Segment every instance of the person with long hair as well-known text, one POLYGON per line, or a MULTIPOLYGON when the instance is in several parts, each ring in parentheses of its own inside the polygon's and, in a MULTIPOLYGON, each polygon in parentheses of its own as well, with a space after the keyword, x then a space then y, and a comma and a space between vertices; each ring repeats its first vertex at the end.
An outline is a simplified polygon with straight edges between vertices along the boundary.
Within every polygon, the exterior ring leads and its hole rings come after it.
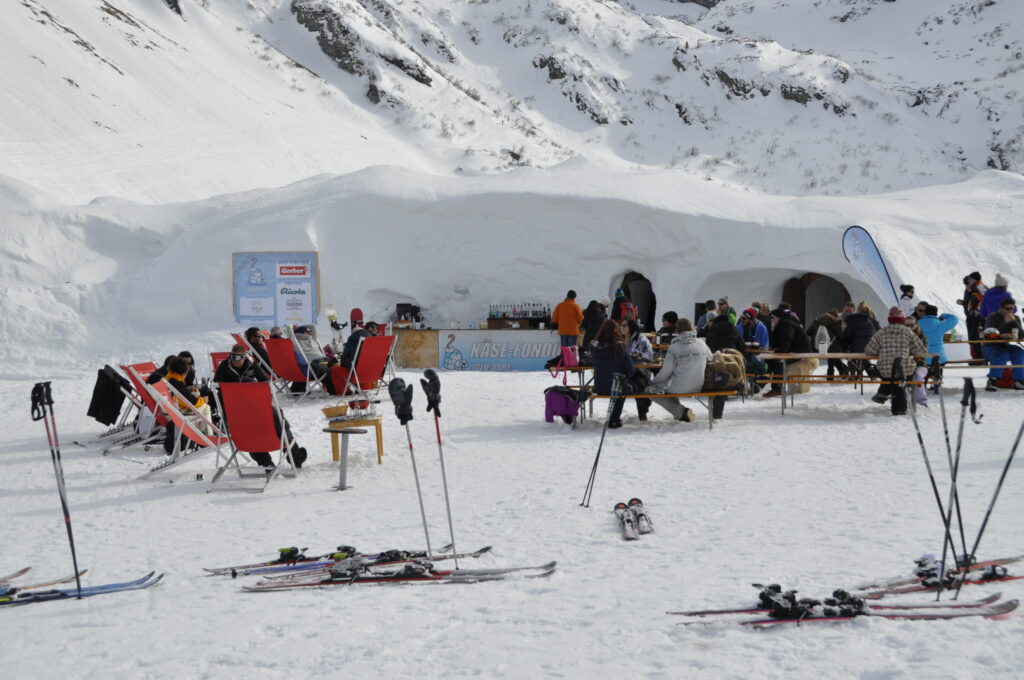
MULTIPOLYGON (((607 396, 611 394, 614 373, 622 374, 627 381, 632 378, 636 370, 617 323, 611 320, 605 320, 600 327, 589 349, 594 368, 594 380, 593 385, 595 394, 607 396)), ((608 427, 614 429, 622 427, 621 416, 624 400, 618 397, 613 404, 608 427)))

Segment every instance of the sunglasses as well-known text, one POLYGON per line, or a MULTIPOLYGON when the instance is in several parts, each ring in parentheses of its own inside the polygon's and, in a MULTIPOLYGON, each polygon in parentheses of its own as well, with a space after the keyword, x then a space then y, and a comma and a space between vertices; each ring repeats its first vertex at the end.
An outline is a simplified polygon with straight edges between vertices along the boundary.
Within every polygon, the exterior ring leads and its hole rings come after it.
POLYGON ((1014 306, 1002 306, 1001 309, 1004 310, 1012 311, 1014 310, 1014 306))
POLYGON ((243 360, 248 356, 245 354, 236 354, 232 353, 230 356, 231 361, 243 360))

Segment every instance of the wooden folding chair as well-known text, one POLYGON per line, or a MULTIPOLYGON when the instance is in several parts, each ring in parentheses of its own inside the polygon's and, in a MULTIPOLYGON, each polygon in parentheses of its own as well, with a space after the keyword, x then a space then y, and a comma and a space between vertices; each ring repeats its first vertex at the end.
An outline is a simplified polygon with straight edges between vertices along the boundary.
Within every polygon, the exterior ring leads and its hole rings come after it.
POLYGON ((270 361, 275 368, 276 375, 285 381, 306 383, 306 390, 302 393, 285 393, 296 397, 296 403, 303 398, 311 393, 316 386, 323 388, 323 380, 328 376, 329 372, 319 377, 314 374, 311 364, 307 357, 307 368, 303 371, 294 353, 302 350, 291 339, 283 338, 270 338, 264 341, 270 361))
POLYGON ((262 492, 279 473, 288 476, 296 476, 296 468, 289 452, 292 446, 283 414, 268 383, 255 382, 251 383, 222 383, 218 385, 220 411, 227 428, 227 438, 232 452, 215 474, 208 491, 219 490, 237 490, 262 492), (262 468, 243 468, 238 462, 238 453, 243 452, 265 452, 278 452, 279 458, 273 469, 268 472, 262 468), (266 480, 262 487, 217 487, 218 482, 230 467, 241 477, 261 477, 266 480), (280 472, 285 463, 291 471, 280 472))
POLYGON ((203 414, 171 385, 164 379, 152 385, 145 385, 150 395, 175 427, 175 440, 174 447, 168 459, 155 466, 138 479, 144 479, 173 467, 187 460, 193 460, 200 455, 211 452, 217 452, 219 466, 222 455, 220 447, 228 442, 227 437, 203 414), (183 452, 181 445, 182 435, 195 444, 199 449, 183 452), (187 414, 175 406, 175 399, 185 407, 187 414), (208 435, 199 425, 205 426, 212 434, 208 435))

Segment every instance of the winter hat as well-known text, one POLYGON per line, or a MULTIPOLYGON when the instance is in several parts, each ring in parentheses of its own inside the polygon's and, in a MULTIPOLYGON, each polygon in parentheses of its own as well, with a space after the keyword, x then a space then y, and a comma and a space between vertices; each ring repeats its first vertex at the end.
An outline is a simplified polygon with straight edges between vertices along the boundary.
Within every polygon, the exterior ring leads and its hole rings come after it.
POLYGON ((713 321, 714 319, 718 317, 717 313, 713 311, 708 311, 706 314, 706 322, 709 323, 713 321))
POLYGON ((578 296, 577 295, 576 291, 570 289, 567 294, 566 297, 569 299, 574 299, 578 296))
POLYGON ((905 294, 911 293, 914 289, 914 286, 911 284, 901 284, 900 287, 901 292, 905 294))
POLYGON ((789 311, 781 307, 778 307, 770 312, 771 316, 774 316, 783 319, 789 317, 789 311))
POLYGON ((624 290, 620 288, 616 290, 615 295, 617 297, 623 297, 626 295, 625 294, 624 290))
POLYGON ((891 324, 898 324, 902 325, 905 321, 905 317, 903 312, 897 305, 890 308, 888 315, 888 322, 891 324))
POLYGON ((1001 273, 997 273, 994 280, 994 287, 1000 287, 1004 288, 1008 287, 1008 281, 1001 273))
POLYGON ((744 310, 741 315, 742 318, 751 319, 756 319, 758 316, 758 311, 752 307, 744 310))
POLYGON ((610 306, 611 302, 608 296, 603 296, 598 302, 604 307, 606 308, 610 306))
POLYGON ((673 311, 668 311, 663 314, 662 319, 664 321, 668 321, 674 326, 678 320, 678 314, 673 311))
POLYGON ((729 300, 728 296, 724 296, 718 299, 718 304, 723 304, 728 305, 729 301, 729 300))

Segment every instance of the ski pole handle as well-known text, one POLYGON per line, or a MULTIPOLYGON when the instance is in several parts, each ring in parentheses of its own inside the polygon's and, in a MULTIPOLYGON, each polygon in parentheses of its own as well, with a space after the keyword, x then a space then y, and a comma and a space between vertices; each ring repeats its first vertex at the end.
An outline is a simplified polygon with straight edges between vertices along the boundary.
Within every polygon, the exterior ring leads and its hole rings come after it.
POLYGON ((48 381, 35 384, 32 390, 31 397, 32 402, 31 411, 31 416, 33 421, 42 420, 45 416, 45 407, 52 406, 53 402, 50 386, 52 384, 48 381))

